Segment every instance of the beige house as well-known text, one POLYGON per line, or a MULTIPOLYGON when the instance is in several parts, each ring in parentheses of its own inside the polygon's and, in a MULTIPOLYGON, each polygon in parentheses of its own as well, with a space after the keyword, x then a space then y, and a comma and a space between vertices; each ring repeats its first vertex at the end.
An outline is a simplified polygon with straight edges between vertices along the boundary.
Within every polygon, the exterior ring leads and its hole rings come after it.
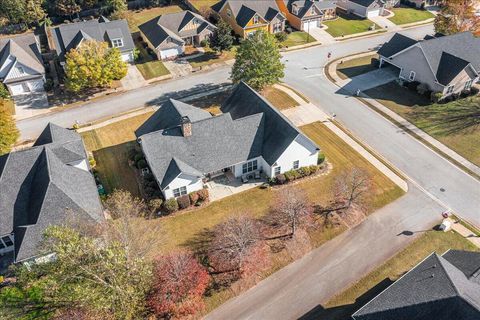
POLYGON ((336 1, 330 1, 326 0, 324 1, 302 0, 276 0, 281 12, 286 16, 289 23, 295 29, 303 31, 307 31, 311 28, 320 27, 323 21, 330 20, 336 18, 336 1))

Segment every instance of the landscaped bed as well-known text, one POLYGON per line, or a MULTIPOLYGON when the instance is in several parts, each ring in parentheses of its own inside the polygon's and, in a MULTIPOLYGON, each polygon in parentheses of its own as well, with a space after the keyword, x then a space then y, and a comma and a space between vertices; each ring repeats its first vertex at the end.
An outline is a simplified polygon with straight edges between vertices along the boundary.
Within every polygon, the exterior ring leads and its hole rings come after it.
POLYGON ((449 123, 448 120, 461 115, 463 113, 468 112, 467 104, 471 106, 472 111, 480 102, 480 97, 471 97, 462 99, 444 104, 434 104, 426 97, 421 95, 416 92, 400 86, 395 81, 387 84, 365 91, 366 94, 377 100, 385 106, 395 112, 470 161, 477 165, 480 165, 480 148, 478 148, 478 141, 480 141, 480 127, 471 123, 473 117, 465 116, 461 118, 453 123, 449 123))
POLYGON ((381 27, 371 21, 367 19, 361 18, 352 14, 347 14, 339 11, 337 20, 327 21, 323 23, 328 27, 327 32, 334 37, 339 37, 369 31, 372 26, 375 26, 375 30, 381 30, 381 27))
POLYGON ((411 8, 400 7, 402 8, 395 8, 391 9, 395 15, 388 19, 397 25, 400 25, 412 23, 424 21, 436 17, 432 13, 426 10, 411 8))
POLYGON ((311 43, 316 41, 314 37, 303 31, 295 31, 288 34, 286 40, 281 43, 282 47, 291 47, 311 43))
POLYGON ((337 75, 342 79, 346 79, 351 78, 374 70, 378 68, 371 62, 375 61, 372 59, 378 59, 378 54, 372 54, 365 56, 349 60, 345 60, 344 62, 337 64, 336 71, 337 69, 337 75))
POLYGON ((342 293, 332 299, 324 306, 324 310, 320 313, 316 314, 317 318, 333 320, 339 320, 350 319, 351 315, 401 276, 408 271, 434 251, 440 255, 450 249, 476 251, 480 250, 460 235, 452 231, 446 233, 432 230, 426 232, 416 240, 412 244, 369 274, 342 293))

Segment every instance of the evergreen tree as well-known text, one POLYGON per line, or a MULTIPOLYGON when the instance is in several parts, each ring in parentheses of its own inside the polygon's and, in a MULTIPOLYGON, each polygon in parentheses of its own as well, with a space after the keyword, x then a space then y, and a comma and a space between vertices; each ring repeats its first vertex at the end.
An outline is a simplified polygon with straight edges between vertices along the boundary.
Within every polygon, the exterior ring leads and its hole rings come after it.
POLYGON ((216 30, 213 37, 212 36, 210 47, 214 50, 221 53, 231 49, 233 45, 234 38, 232 35, 232 29, 228 23, 221 19, 220 19, 217 25, 217 29, 216 30))

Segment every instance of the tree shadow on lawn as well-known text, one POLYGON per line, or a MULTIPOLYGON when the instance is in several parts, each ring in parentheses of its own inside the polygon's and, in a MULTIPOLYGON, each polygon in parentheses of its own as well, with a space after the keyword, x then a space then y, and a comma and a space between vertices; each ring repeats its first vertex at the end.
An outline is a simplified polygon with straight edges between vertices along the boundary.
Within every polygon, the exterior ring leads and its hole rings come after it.
POLYGON ((394 103, 400 107, 410 107, 410 108, 431 106, 431 100, 426 97, 419 94, 407 88, 403 87, 399 85, 394 81, 385 84, 371 89, 366 90, 365 93, 370 97, 377 100, 383 100, 390 101, 394 103))
POLYGON ((351 319, 351 315, 380 293, 394 282, 388 278, 384 278, 381 282, 377 284, 369 290, 355 300, 355 303, 332 307, 325 307, 320 304, 302 316, 297 319, 301 320, 315 320, 319 319, 338 320, 346 320, 351 319))
POLYGON ((196 95, 204 93, 208 93, 209 91, 218 90, 225 87, 230 87, 232 84, 228 82, 222 82, 224 83, 216 84, 210 83, 198 84, 194 86, 189 89, 177 91, 166 93, 156 98, 151 100, 146 103, 147 106, 156 106, 161 104, 165 102, 169 99, 183 100, 186 98, 196 95))

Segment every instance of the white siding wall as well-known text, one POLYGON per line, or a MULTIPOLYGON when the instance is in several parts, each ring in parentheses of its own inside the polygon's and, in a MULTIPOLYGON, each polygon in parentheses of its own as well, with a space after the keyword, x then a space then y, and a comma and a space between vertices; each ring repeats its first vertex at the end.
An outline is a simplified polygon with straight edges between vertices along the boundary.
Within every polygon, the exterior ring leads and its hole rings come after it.
POLYGON ((243 175, 243 164, 254 160, 257 160, 257 164, 258 170, 262 169, 262 164, 263 166, 264 161, 262 157, 256 157, 258 158, 253 158, 247 161, 235 165, 233 173, 234 173, 235 177, 239 178, 240 177, 243 175))
POLYGON ((82 159, 84 160, 77 161, 70 163, 69 164, 69 165, 85 171, 89 171, 89 167, 86 159, 82 159))
POLYGON ((197 190, 203 189, 203 184, 202 179, 184 174, 181 174, 176 178, 169 184, 168 189, 164 190, 163 192, 165 199, 173 198, 174 197, 173 192, 174 189, 179 188, 185 186, 187 189, 187 194, 194 191, 199 191, 197 190))
POLYGON ((9 56, 1 67, 0 70, 0 78, 4 78, 6 75, 8 71, 14 62, 14 59, 10 56, 9 56))
POLYGON ((274 177, 274 168, 280 166, 281 168, 281 173, 288 171, 293 169, 293 162, 299 160, 299 167, 309 166, 312 165, 316 165, 318 160, 318 152, 311 142, 307 140, 304 136, 298 136, 284 152, 279 158, 276 162, 276 166, 273 166, 270 173, 270 177, 274 177))
POLYGON ((347 0, 337 1, 337 6, 345 10, 345 11, 349 11, 353 13, 362 17, 366 17, 367 12, 367 8, 359 5, 350 1, 347 0))

